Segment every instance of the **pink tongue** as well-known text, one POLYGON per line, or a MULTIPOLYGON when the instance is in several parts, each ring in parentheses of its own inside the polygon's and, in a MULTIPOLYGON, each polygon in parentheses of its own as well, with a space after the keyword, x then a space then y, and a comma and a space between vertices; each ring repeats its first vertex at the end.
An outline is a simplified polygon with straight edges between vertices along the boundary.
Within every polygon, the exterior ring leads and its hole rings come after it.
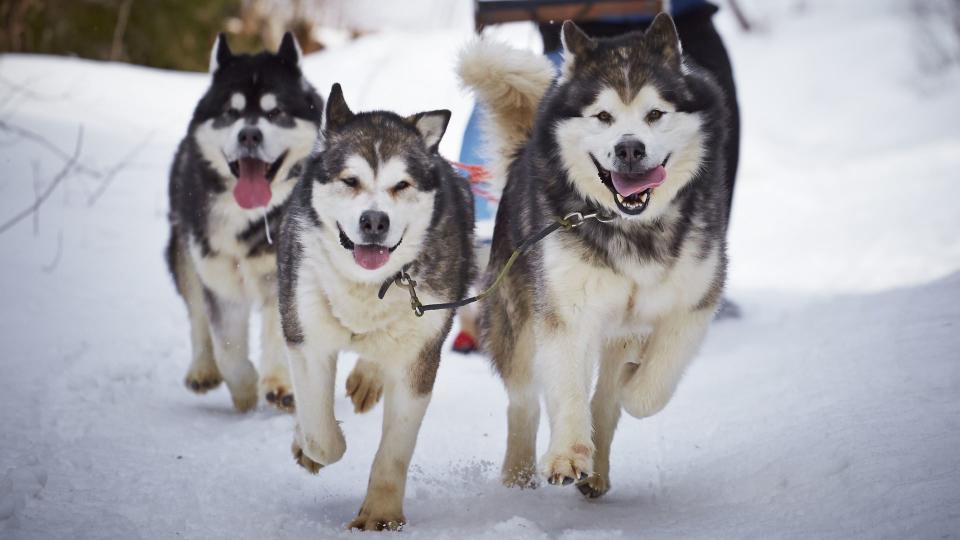
POLYGON ((356 245, 353 251, 353 255, 356 263, 362 267, 369 270, 374 270, 383 266, 388 260, 390 256, 390 252, 387 247, 375 245, 356 245))
POLYGON ((616 190, 621 196, 626 197, 645 190, 657 187, 663 183, 666 177, 666 169, 662 166, 658 166, 645 173, 635 173, 637 174, 611 172, 611 179, 616 190))
POLYGON ((265 206, 269 203, 271 196, 270 184, 266 177, 267 163, 256 159, 242 158, 239 162, 239 179, 233 193, 237 202, 242 208, 249 209, 265 206))

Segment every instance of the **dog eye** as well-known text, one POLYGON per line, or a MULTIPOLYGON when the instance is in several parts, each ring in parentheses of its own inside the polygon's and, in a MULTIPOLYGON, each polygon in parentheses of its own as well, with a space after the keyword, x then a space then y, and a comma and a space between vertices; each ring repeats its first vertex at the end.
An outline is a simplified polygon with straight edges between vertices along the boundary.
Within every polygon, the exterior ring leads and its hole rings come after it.
POLYGON ((647 122, 652 123, 658 121, 666 113, 662 111, 657 109, 653 109, 647 114, 646 119, 647 122))
POLYGON ((612 123, 613 119, 612 115, 606 111, 601 111, 601 112, 593 116, 602 122, 607 124, 612 123))
POLYGON ((399 181, 393 188, 393 192, 398 192, 410 187, 412 187, 410 183, 406 181, 399 181))
POLYGON ((227 108, 229 109, 225 110, 224 115, 229 118, 235 118, 239 117, 240 113, 240 111, 234 108, 227 108))
POLYGON ((270 121, 274 121, 280 116, 281 112, 279 108, 275 108, 266 113, 266 118, 270 121))
POLYGON ((357 187, 358 183, 358 179, 355 177, 344 177, 340 179, 345 185, 351 188, 353 188, 357 187))

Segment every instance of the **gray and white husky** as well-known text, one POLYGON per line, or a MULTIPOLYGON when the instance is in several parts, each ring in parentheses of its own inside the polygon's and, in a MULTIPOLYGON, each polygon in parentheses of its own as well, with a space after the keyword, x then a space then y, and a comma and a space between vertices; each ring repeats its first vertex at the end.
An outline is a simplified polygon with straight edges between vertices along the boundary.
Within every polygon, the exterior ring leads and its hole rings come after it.
POLYGON ((683 373, 700 346, 721 297, 726 265, 723 141, 727 131, 719 88, 705 72, 685 59, 671 17, 661 13, 645 34, 637 32, 610 39, 591 39, 569 20, 563 26, 564 64, 554 83, 552 65, 540 56, 481 41, 464 50, 459 68, 461 77, 490 112, 488 138, 494 154, 493 172, 506 182, 496 221, 487 279, 488 284, 522 240, 558 219, 575 212, 596 213, 602 220, 589 220, 576 229, 554 233, 519 260, 498 290, 482 306, 481 337, 509 394, 507 449, 502 471, 504 483, 521 487, 536 484, 535 445, 542 387, 550 422, 550 445, 540 462, 541 472, 551 484, 575 483, 588 498, 602 496, 609 488, 609 451, 621 408, 639 419, 655 414, 669 402, 683 373), (599 375, 591 401, 590 392, 598 363, 599 375))
POLYGON ((334 414, 334 387, 337 357, 341 350, 355 351, 362 357, 347 380, 347 391, 359 412, 367 411, 383 395, 385 403, 381 443, 372 467, 366 498, 350 527, 367 530, 398 529, 405 523, 402 507, 407 473, 422 418, 429 402, 440 359, 441 346, 451 327, 453 311, 429 311, 419 319, 411 309, 411 299, 405 287, 390 286, 381 300, 377 298, 382 286, 403 270, 416 281, 416 292, 424 303, 457 301, 464 296, 474 274, 472 195, 467 182, 436 151, 449 119, 449 111, 439 110, 402 117, 390 112, 350 112, 339 85, 334 85, 328 99, 324 132, 324 151, 313 156, 291 199, 283 227, 278 259, 281 316, 297 405, 297 426, 292 449, 298 463, 312 473, 339 460, 346 449, 345 440, 334 414))
POLYGON ((254 408, 258 399, 258 373, 248 358, 248 321, 252 305, 262 307, 262 349, 259 394, 282 409, 293 408, 293 396, 286 367, 277 300, 275 246, 283 209, 301 168, 300 162, 310 154, 317 139, 324 103, 300 72, 300 48, 291 33, 286 34, 277 53, 233 54, 223 34, 218 37, 211 55, 212 83, 196 107, 185 138, 181 141, 171 169, 169 189, 171 234, 166 257, 178 291, 186 303, 191 325, 192 361, 185 382, 190 389, 201 394, 226 381, 236 409, 244 411, 254 408))

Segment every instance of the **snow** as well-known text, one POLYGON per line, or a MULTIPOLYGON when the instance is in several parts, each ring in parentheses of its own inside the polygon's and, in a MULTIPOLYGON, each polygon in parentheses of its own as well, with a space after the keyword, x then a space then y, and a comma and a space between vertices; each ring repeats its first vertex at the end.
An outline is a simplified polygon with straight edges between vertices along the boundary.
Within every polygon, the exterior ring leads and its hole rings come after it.
MULTIPOLYGON (((956 72, 926 73, 916 68, 915 24, 898 2, 819 2, 744 3, 764 22, 760 34, 741 35, 727 12, 717 16, 735 63, 744 120, 742 165, 732 227, 730 296, 744 308, 743 319, 716 322, 700 355, 665 412, 646 420, 623 419, 613 447, 613 490, 601 500, 588 503, 571 487, 516 491, 499 486, 498 472, 505 439, 505 394, 482 357, 446 354, 410 472, 405 510, 409 523, 403 534, 416 538, 810 538, 954 538, 960 530, 960 216, 960 84, 956 72)), ((289 452, 293 419, 264 407, 245 417, 233 412, 225 389, 198 398, 181 386, 189 358, 186 315, 163 266, 167 168, 207 77, 72 59, 7 54, 0 58, 0 121, 37 131, 70 154, 83 124, 82 163, 99 171, 132 156, 93 203, 102 181, 80 173, 67 178, 38 213, 0 236, 0 377, 0 538, 296 538, 337 537, 358 509, 380 432, 380 410, 357 416, 341 393, 335 405, 349 444, 345 459, 313 478, 295 466, 289 452)), ((470 35, 464 30, 383 32, 305 59, 306 74, 323 93, 339 80, 353 109, 386 108, 405 113, 447 107, 455 113, 441 152, 455 158, 471 102, 458 88, 452 69, 456 50, 470 35)), ((49 150, 3 131, 0 135, 0 222, 34 201, 34 166, 42 189, 64 161, 49 150)), ((354 361, 348 356, 341 361, 340 386, 354 361)), ((530 44, 529 32, 507 32, 517 42, 530 44)))

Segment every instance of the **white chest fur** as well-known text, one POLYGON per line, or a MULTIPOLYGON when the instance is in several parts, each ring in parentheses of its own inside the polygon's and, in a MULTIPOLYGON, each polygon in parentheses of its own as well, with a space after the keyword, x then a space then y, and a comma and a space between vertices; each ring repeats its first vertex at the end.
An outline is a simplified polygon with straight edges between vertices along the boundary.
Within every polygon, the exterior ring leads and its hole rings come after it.
POLYGON ((238 235, 253 223, 264 220, 264 215, 288 197, 294 181, 280 183, 274 190, 271 205, 266 208, 246 210, 238 206, 231 193, 227 192, 215 197, 209 210, 207 222, 207 236, 211 252, 204 256, 200 247, 191 239, 190 250, 203 283, 219 296, 236 301, 255 301, 262 302, 275 286, 276 266, 276 256, 271 253, 248 257, 250 246, 238 239, 238 235))
MULTIPOLYGON (((446 316, 439 312, 430 312, 419 318, 412 313, 408 292, 403 288, 391 286, 382 300, 377 297, 379 285, 353 281, 330 263, 319 241, 303 237, 304 253, 297 276, 296 300, 298 313, 307 341, 322 340, 327 346, 354 351, 371 359, 385 359, 408 352, 411 345, 419 345, 439 332, 446 316)), ((425 302, 436 301, 428 295, 422 295, 421 300, 425 302)))
POLYGON ((603 321, 603 326, 611 336, 634 335, 644 327, 649 328, 668 312, 679 309, 690 309, 697 305, 709 289, 715 276, 718 254, 714 251, 701 260, 694 246, 685 246, 678 259, 670 266, 654 262, 641 263, 622 259, 615 269, 593 265, 583 260, 582 255, 559 237, 546 238, 543 245, 544 269, 551 304, 557 308, 559 315, 569 320, 584 316, 603 321))

